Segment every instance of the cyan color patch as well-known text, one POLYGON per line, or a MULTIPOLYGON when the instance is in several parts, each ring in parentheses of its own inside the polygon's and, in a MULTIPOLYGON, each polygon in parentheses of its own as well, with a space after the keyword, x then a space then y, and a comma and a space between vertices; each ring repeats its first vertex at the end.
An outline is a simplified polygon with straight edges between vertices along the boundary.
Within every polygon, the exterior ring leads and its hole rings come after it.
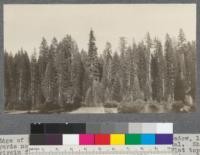
POLYGON ((148 145, 155 145, 155 134, 141 134, 141 144, 148 145))

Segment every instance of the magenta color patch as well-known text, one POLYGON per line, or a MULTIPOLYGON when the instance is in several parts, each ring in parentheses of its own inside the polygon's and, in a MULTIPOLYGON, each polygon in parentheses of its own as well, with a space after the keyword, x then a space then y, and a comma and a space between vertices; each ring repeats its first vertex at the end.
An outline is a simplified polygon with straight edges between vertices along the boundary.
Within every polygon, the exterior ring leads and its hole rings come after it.
POLYGON ((80 134, 79 137, 79 144, 82 145, 94 145, 94 135, 92 134, 80 134))

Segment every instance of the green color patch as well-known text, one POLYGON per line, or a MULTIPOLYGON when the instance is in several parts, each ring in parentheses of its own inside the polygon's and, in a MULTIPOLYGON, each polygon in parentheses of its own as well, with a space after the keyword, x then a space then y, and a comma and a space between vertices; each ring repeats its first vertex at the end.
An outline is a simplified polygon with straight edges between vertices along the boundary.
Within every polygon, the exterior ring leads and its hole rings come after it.
POLYGON ((126 145, 136 145, 141 144, 141 135, 139 134, 126 134, 125 137, 125 141, 126 145))

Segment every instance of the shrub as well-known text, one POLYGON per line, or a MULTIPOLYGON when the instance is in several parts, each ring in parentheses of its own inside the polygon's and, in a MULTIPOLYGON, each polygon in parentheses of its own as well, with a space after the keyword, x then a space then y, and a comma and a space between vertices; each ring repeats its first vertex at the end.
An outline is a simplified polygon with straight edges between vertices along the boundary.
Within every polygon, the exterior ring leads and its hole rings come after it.
POLYGON ((144 110, 145 101, 144 101, 140 99, 137 100, 133 103, 122 103, 122 104, 118 106, 118 112, 121 113, 138 113, 142 112, 143 108, 144 110))
POLYGON ((16 104, 13 106, 13 109, 18 110, 30 110, 30 108, 29 104, 18 104, 20 103, 16 104))
POLYGON ((81 106, 77 104, 65 104, 63 107, 65 112, 69 112, 77 109, 81 106))
POLYGON ((77 95, 73 98, 74 99, 69 102, 64 103, 64 107, 63 105, 64 111, 69 112, 79 108, 81 105, 81 98, 77 95))
POLYGON ((160 105, 158 104, 150 104, 148 105, 148 109, 149 111, 147 112, 152 113, 158 113, 160 110, 160 105))
POLYGON ((174 103, 172 105, 172 111, 175 112, 181 112, 181 108, 184 107, 184 103, 181 101, 174 101, 174 103))
POLYGON ((7 110, 13 110, 14 108, 14 103, 10 102, 9 102, 5 108, 7 110))
POLYGON ((59 105, 51 102, 46 103, 48 102, 44 103, 46 104, 40 106, 39 111, 39 113, 49 113, 57 111, 57 112, 61 112, 61 109, 59 105))
POLYGON ((134 101, 133 104, 137 105, 138 104, 139 105, 143 105, 147 103, 145 101, 141 99, 138 99, 134 101))
POLYGON ((118 107, 119 103, 120 102, 113 101, 109 101, 105 103, 104 102, 104 107, 107 108, 114 108, 118 107))
POLYGON ((148 111, 146 112, 151 113, 161 113, 165 112, 163 113, 167 112, 170 112, 171 110, 172 103, 164 101, 156 102, 158 101, 152 100, 147 102, 147 107, 148 111))

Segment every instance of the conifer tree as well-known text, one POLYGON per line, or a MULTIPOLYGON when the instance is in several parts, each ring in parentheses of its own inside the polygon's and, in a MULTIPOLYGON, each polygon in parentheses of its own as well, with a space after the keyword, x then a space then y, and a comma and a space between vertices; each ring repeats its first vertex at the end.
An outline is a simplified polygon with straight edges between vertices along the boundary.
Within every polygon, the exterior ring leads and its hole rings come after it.
POLYGON ((16 100, 14 100, 18 103, 14 106, 19 109, 29 109, 31 105, 29 104, 31 103, 30 96, 30 63, 29 58, 27 52, 22 49, 15 55, 15 58, 14 58, 16 70, 15 69, 16 78, 15 76, 16 92, 16 100))
POLYGON ((148 72, 149 68, 148 67, 148 60, 146 51, 146 45, 145 47, 144 42, 140 42, 138 46, 138 62, 137 66, 138 66, 137 68, 138 76, 140 87, 142 91, 143 93, 144 91, 144 96, 146 101, 147 100, 149 96, 149 92, 148 89, 149 91, 148 80, 148 75, 149 77, 148 72))
POLYGON ((42 38, 42 41, 40 45, 39 52, 39 58, 38 62, 39 66, 39 72, 41 76, 42 79, 44 75, 46 70, 47 62, 48 64, 49 49, 47 42, 45 38, 42 38))
POLYGON ((172 41, 169 35, 167 33, 165 43, 165 57, 166 63, 165 80, 165 96, 167 100, 172 100, 173 102, 174 98, 174 94, 175 78, 175 56, 173 47, 172 42, 172 41))
POLYGON ((186 91, 186 82, 185 84, 186 78, 186 74, 185 53, 187 48, 186 46, 186 42, 185 35, 182 29, 180 29, 178 36, 178 44, 176 48, 176 60, 177 58, 176 65, 176 75, 175 86, 174 95, 176 100, 182 100, 184 102, 185 95, 186 91))
POLYGON ((88 66, 90 74, 90 78, 93 80, 91 81, 96 80, 98 81, 100 77, 99 68, 98 60, 97 49, 95 42, 96 40, 94 34, 94 32, 91 28, 89 36, 88 53, 88 66))
POLYGON ((155 49, 154 50, 154 54, 152 56, 151 70, 152 74, 152 96, 153 100, 157 100, 159 102, 163 99, 164 95, 164 71, 163 73, 164 67, 164 59, 163 55, 162 46, 160 41, 156 39, 154 42, 155 49))
POLYGON ((71 72, 72 58, 72 54, 73 42, 71 36, 68 35, 59 43, 58 48, 58 53, 56 59, 57 72, 58 98, 58 103, 61 107, 66 106, 67 103, 71 102, 71 94, 73 93, 71 88, 72 86, 72 76, 71 72))
POLYGON ((102 75, 102 68, 98 59, 96 43, 94 42, 96 41, 93 30, 91 28, 89 36, 88 53, 88 65, 87 63, 89 74, 90 82, 90 86, 87 91, 88 96, 92 97, 93 98, 87 100, 92 102, 87 104, 91 104, 92 103, 94 106, 98 104, 97 102, 99 102, 97 98, 98 98, 98 94, 97 92, 100 86, 100 82, 102 75))
POLYGON ((152 44, 152 40, 150 36, 150 35, 149 31, 146 35, 145 41, 146 45, 146 53, 147 57, 146 55, 147 67, 147 80, 146 87, 145 96, 148 101, 149 98, 150 100, 152 95, 151 92, 152 94, 151 85, 151 80, 152 82, 151 77, 151 56, 152 44))
POLYGON ((126 94, 126 92, 128 88, 128 67, 127 69, 128 65, 128 57, 127 50, 128 46, 127 48, 127 43, 126 38, 122 37, 120 39, 120 65, 119 73, 121 88, 121 92, 122 96, 125 96, 126 94))
MULTIPOLYGON (((82 100, 85 101, 86 93, 91 83, 90 79, 89 78, 89 70, 87 64, 87 52, 82 49, 80 53, 81 57, 81 61, 83 66, 82 70, 83 68, 83 74, 82 89, 82 100)), ((84 101, 83 104, 85 104, 84 101)))
POLYGON ((112 95, 112 99, 115 101, 120 102, 122 100, 121 93, 121 88, 120 83, 118 75, 117 78, 116 76, 113 82, 112 95))
POLYGON ((52 55, 54 65, 56 65, 55 62, 56 64, 55 60, 56 61, 57 50, 58 46, 58 42, 56 38, 54 37, 52 40, 51 45, 50 43, 49 51, 50 55, 52 55))
POLYGON ((39 77, 39 81, 38 81, 40 86, 38 92, 39 90, 39 104, 43 105, 45 101, 45 99, 42 89, 42 83, 46 70, 47 62, 48 64, 49 48, 46 40, 43 36, 39 49, 39 54, 38 63, 39 77))
MULTIPOLYGON (((107 93, 109 93, 104 95, 106 96, 110 96, 107 94, 110 94, 111 86, 111 71, 112 55, 111 45, 108 41, 106 44, 106 47, 103 54, 103 74, 102 81, 104 89, 104 90, 108 90, 104 92, 107 93)), ((105 98, 105 100, 109 100, 111 99, 105 98)))
POLYGON ((30 67, 31 79, 31 103, 32 109, 34 109, 38 107, 38 104, 37 106, 39 91, 38 93, 39 85, 39 75, 38 64, 36 55, 36 51, 34 49, 34 52, 32 56, 31 57, 30 67))
POLYGON ((79 52, 77 46, 74 50, 73 54, 72 65, 72 82, 74 95, 72 96, 74 97, 73 99, 74 105, 75 103, 77 107, 78 106, 81 104, 83 94, 83 90, 84 74, 84 68, 83 64, 81 60, 81 56, 79 52))
POLYGON ((54 104, 55 99, 56 83, 56 72, 55 67, 53 63, 53 57, 50 55, 49 54, 48 62, 45 73, 42 83, 42 89, 45 99, 45 103, 48 107, 48 104, 54 104))
POLYGON ((5 51, 4 54, 4 84, 5 90, 4 88, 5 100, 5 108, 7 109, 11 109, 13 108, 13 104, 14 102, 12 101, 14 97, 14 92, 16 88, 15 86, 14 79, 14 65, 13 67, 14 63, 13 57, 12 55, 7 53, 7 51, 5 51))
POLYGON ((122 100, 121 89, 119 74, 120 64, 120 58, 117 52, 115 52, 112 60, 111 67, 111 84, 112 100, 119 102, 122 100))
POLYGON ((112 62, 111 65, 111 84, 113 84, 115 78, 118 76, 120 67, 120 58, 117 52, 115 52, 113 56, 112 62))

